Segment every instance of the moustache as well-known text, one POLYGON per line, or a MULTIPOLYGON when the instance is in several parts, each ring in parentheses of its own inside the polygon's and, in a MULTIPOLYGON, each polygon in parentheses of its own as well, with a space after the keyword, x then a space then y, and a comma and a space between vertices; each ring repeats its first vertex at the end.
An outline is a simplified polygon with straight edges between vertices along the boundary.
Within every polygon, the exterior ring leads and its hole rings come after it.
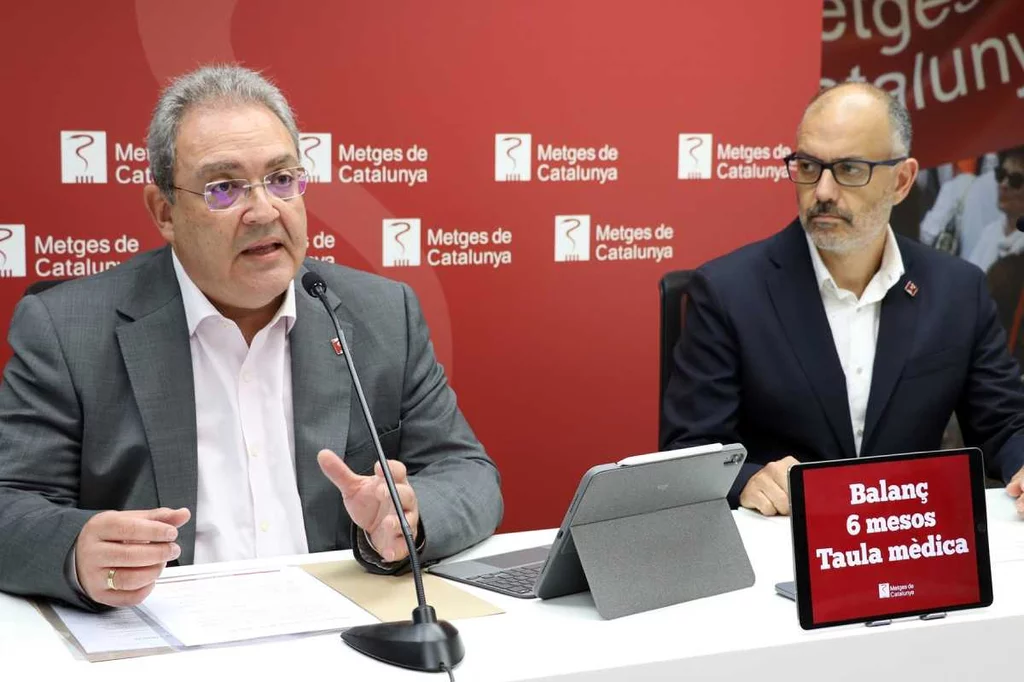
POLYGON ((807 221, 817 217, 828 217, 840 219, 848 223, 852 223, 853 215, 841 210, 832 202, 819 203, 814 205, 807 213, 807 221))

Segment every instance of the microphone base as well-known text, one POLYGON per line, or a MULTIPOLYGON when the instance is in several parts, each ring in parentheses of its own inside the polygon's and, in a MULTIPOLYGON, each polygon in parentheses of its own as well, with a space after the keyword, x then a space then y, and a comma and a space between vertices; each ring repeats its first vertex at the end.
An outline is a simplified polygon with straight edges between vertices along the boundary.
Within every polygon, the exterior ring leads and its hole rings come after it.
POLYGON ((465 652, 458 630, 446 621, 437 621, 432 608, 428 606, 422 611, 419 607, 413 612, 413 621, 400 621, 353 627, 341 633, 342 640, 357 651, 385 663, 422 672, 443 672, 442 664, 449 669, 453 668, 464 658, 465 652))

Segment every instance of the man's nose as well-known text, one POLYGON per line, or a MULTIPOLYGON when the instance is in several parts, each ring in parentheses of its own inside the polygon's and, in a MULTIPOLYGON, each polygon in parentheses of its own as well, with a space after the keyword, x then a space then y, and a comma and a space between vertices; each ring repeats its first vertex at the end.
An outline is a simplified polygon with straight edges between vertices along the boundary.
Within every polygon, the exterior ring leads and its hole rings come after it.
POLYGON ((259 185, 251 188, 248 196, 244 198, 245 203, 244 208, 243 221, 247 224, 266 224, 275 221, 279 216, 279 212, 272 202, 265 186, 259 185))
POLYGON ((820 177, 815 187, 815 197, 819 203, 833 202, 837 200, 839 195, 839 185, 836 181, 830 169, 823 169, 820 177))

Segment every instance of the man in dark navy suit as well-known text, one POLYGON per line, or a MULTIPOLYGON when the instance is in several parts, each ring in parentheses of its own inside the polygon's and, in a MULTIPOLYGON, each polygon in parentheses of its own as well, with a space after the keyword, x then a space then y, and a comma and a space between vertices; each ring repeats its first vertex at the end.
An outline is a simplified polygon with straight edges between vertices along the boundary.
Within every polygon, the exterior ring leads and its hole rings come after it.
POLYGON ((894 234, 888 223, 892 207, 905 198, 918 176, 918 162, 910 157, 911 125, 905 106, 884 91, 865 83, 846 83, 821 92, 808 107, 798 128, 796 151, 785 162, 796 189, 800 218, 776 235, 705 264, 696 271, 689 286, 683 335, 675 351, 675 368, 662 406, 670 428, 662 445, 666 449, 705 442, 742 442, 749 456, 730 494, 730 502, 769 515, 789 513, 787 472, 792 463, 935 449, 954 410, 967 443, 984 449, 987 473, 1002 480, 1024 515, 1021 485, 1024 465, 1024 389, 983 274, 976 266, 894 234))

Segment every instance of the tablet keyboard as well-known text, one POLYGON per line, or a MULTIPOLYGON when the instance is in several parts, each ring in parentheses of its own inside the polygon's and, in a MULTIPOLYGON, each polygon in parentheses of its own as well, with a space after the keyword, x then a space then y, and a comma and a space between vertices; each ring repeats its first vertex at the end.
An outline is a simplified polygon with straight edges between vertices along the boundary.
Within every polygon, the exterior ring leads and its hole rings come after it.
POLYGON ((537 579, 545 562, 537 562, 532 564, 528 564, 476 576, 466 581, 479 586, 519 597, 532 596, 537 579))

